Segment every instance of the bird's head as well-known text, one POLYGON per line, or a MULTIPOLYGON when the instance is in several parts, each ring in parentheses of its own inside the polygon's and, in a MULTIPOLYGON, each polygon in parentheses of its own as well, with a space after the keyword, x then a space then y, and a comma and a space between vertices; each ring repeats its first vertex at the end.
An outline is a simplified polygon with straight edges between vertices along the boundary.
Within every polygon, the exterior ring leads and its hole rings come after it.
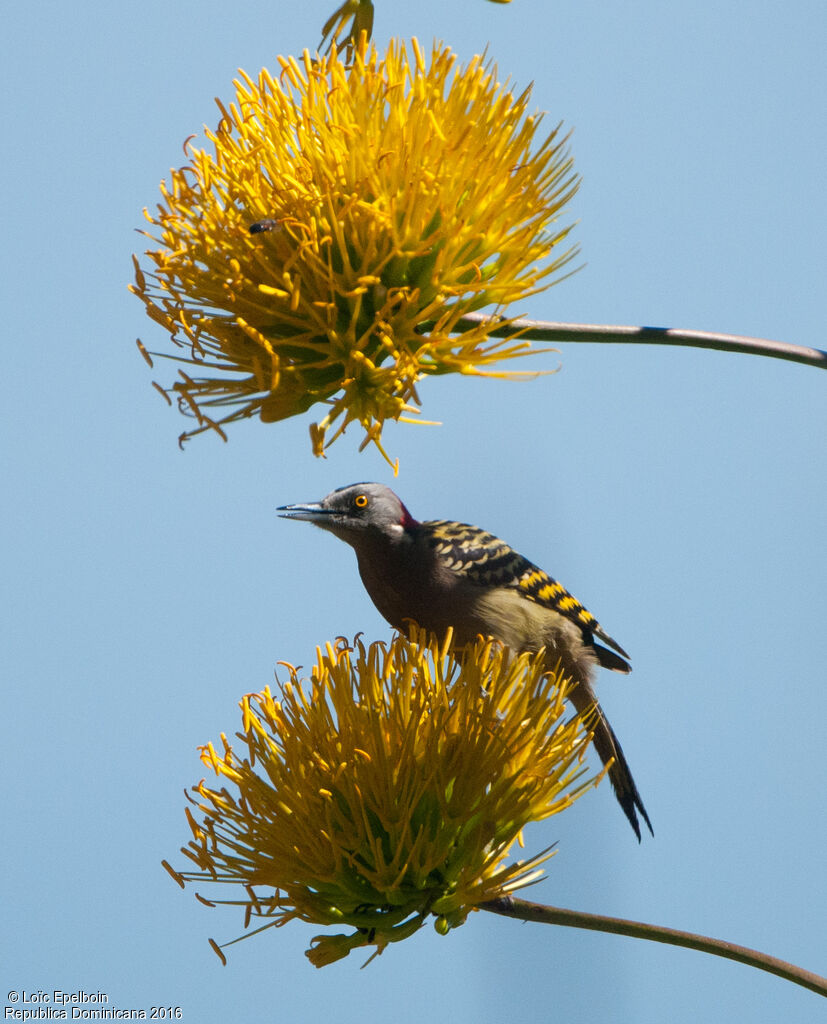
POLYGON ((358 546, 361 540, 370 535, 383 535, 391 539, 400 538, 417 524, 397 495, 385 485, 374 483, 358 483, 334 490, 319 502, 279 506, 278 513, 284 518, 306 521, 331 532, 348 543, 358 546))

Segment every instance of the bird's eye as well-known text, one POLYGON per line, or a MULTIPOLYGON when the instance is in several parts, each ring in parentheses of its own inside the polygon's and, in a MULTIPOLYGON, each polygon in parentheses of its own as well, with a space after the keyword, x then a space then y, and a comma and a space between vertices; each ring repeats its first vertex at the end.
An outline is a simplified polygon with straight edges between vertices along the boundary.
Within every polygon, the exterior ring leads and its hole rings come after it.
POLYGON ((355 497, 354 502, 355 507, 359 509, 363 509, 367 507, 369 503, 367 495, 360 494, 355 497))

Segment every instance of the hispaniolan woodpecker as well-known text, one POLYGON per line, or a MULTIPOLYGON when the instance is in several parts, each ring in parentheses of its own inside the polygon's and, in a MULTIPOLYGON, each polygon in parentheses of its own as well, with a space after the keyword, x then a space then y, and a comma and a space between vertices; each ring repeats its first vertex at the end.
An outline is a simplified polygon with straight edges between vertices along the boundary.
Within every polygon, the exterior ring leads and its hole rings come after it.
POLYGON ((451 626, 455 648, 473 642, 478 635, 491 636, 518 652, 546 649, 546 663, 551 670, 559 663, 576 684, 569 696, 579 712, 593 711, 593 744, 603 764, 613 760, 608 774, 618 801, 640 841, 638 811, 653 834, 652 827, 617 738, 594 695, 593 678, 596 665, 624 673, 631 671, 626 652, 602 628, 597 621, 563 586, 498 538, 471 525, 442 520, 420 522, 414 519, 399 498, 387 486, 365 482, 335 490, 317 503, 280 506, 281 517, 308 521, 334 534, 355 548, 361 580, 379 612, 397 629, 406 629, 408 619, 441 636, 451 626))

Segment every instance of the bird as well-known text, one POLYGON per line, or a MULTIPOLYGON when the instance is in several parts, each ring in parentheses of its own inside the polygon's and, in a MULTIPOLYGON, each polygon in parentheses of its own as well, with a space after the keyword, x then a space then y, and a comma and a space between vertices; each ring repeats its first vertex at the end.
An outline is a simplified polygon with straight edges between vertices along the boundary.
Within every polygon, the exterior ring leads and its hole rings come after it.
POLYGON ((575 684, 568 697, 579 713, 592 715, 593 746, 608 772, 613 791, 640 843, 639 813, 654 836, 653 828, 618 740, 594 693, 594 677, 597 666, 623 673, 631 672, 628 654, 565 587, 497 537, 473 525, 445 520, 417 521, 389 486, 367 482, 338 488, 317 502, 279 506, 280 517, 309 522, 348 543, 355 551, 362 583, 378 611, 396 630, 407 630, 410 621, 442 637, 451 627, 455 651, 475 641, 478 636, 492 637, 517 653, 545 650, 545 664, 550 671, 559 665, 575 684))

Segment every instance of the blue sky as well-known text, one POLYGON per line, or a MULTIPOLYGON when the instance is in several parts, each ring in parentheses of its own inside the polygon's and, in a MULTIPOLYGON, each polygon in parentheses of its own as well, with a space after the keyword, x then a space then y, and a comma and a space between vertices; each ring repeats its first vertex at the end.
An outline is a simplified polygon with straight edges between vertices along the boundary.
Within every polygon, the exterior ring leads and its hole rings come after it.
MULTIPOLYGON (((187 839, 182 790, 202 776, 196 747, 238 727, 237 699, 270 683, 276 660, 310 664, 315 646, 339 634, 389 635, 360 586, 351 551, 320 531, 276 519, 274 508, 365 478, 392 483, 418 518, 456 518, 490 528, 566 584, 632 655, 632 676, 602 675, 598 692, 630 761, 657 834, 638 845, 605 786, 525 835, 529 851, 560 842, 534 900, 717 935, 827 973, 825 765, 825 401, 821 370, 755 357, 631 346, 563 345, 557 375, 519 385, 447 378, 422 384, 423 414, 443 427, 388 427, 387 447, 402 463, 397 481, 352 430, 323 461, 310 457, 306 418, 275 426, 239 424, 226 445, 209 435, 177 450, 183 420, 154 393, 133 339, 160 348, 164 337, 126 290, 142 217, 187 136, 217 119, 213 96, 228 97, 237 67, 252 72, 315 43, 333 0, 296 5, 147 2, 133 8, 101 3, 19 5, 5 17, 3 276, 6 397, 2 407, 4 817, 0 951, 1 990, 104 990, 116 1007, 180 1006, 187 1021, 418 1021, 436 1015, 463 1022, 539 1021, 811 1023, 823 1009, 815 995, 732 963, 629 939, 521 924, 480 914, 444 939, 428 928, 359 971, 359 955, 317 972, 302 955, 316 929, 295 924, 234 946, 223 969, 206 943, 240 934, 240 915, 202 907, 159 868, 187 839)), ((377 2, 376 37, 444 38, 465 60, 484 48, 518 87, 534 79, 534 104, 573 129, 572 152, 584 183, 571 208, 586 268, 514 312, 552 320, 670 326, 750 334, 825 348, 825 5, 814 2, 662 4, 377 2)))

